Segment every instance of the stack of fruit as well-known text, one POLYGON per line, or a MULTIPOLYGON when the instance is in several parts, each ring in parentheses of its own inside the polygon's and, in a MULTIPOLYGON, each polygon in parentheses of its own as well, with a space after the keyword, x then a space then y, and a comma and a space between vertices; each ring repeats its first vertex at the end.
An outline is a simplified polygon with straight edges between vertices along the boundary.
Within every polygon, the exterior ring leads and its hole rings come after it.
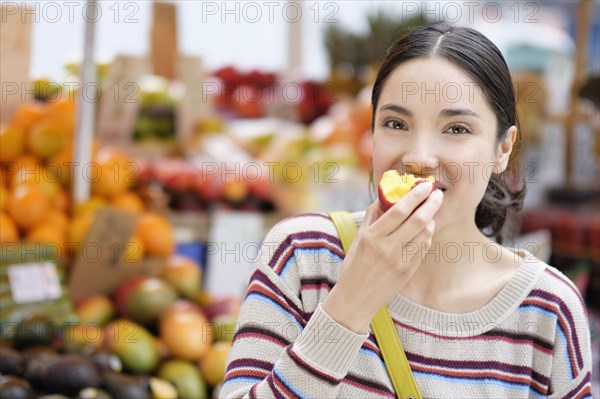
POLYGON ((309 124, 318 117, 326 113, 331 105, 337 101, 335 97, 338 89, 332 85, 306 80, 295 82, 279 82, 276 74, 255 70, 243 72, 230 65, 217 70, 214 74, 221 81, 220 90, 216 93, 215 102, 218 111, 235 117, 248 118, 254 118, 263 117, 269 114, 269 109, 278 109, 282 104, 287 112, 283 115, 278 115, 287 119, 293 119, 305 124, 309 124))
POLYGON ((229 298, 213 299, 200 291, 202 274, 200 266, 188 258, 176 255, 169 257, 157 277, 137 276, 123 283, 112 297, 97 295, 82 299, 75 307, 79 322, 58 327, 42 317, 25 320, 16 325, 10 341, 4 341, 0 348, 0 397, 32 397, 34 393, 54 398, 72 397, 85 398, 201 398, 216 397, 225 373, 226 360, 233 336, 240 303, 237 299, 229 298))
POLYGON ((0 244, 5 245, 22 241, 55 247, 62 260, 68 259, 84 241, 97 209, 107 206, 140 214, 139 224, 123 255, 130 262, 141 261, 145 255, 165 257, 174 253, 175 244, 172 226, 163 216, 148 212, 142 198, 134 191, 138 170, 137 164, 119 150, 94 144, 92 161, 81 169, 83 176, 91 182, 92 195, 90 199, 74 206, 70 205, 69 193, 74 180, 75 164, 72 158, 75 109, 74 102, 57 102, 42 104, 25 104, 19 108, 10 124, 2 126, 0 130, 0 170, 2 177, 0 188, 0 244))
MULTIPOLYGON (((203 211, 217 209, 255 210, 263 212, 272 211, 275 207, 273 198, 274 184, 270 181, 267 173, 262 173, 256 167, 240 168, 239 174, 230 170, 221 170, 222 165, 212 162, 208 163, 206 167, 197 167, 183 158, 162 158, 149 163, 139 163, 139 184, 146 187, 151 185, 161 187, 167 195, 170 209, 181 211, 203 211)), ((250 166, 258 166, 257 162, 250 166)))

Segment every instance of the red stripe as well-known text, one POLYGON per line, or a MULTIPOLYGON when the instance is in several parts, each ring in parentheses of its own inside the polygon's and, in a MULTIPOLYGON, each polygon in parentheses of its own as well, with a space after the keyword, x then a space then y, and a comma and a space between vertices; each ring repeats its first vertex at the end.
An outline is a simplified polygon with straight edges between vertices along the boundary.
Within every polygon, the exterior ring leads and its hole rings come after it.
POLYGON ((263 379, 267 376, 268 376, 269 373, 265 371, 261 371, 253 369, 247 368, 240 368, 232 370, 226 374, 224 380, 241 376, 257 377, 263 379))
POLYGON ((591 386, 592 385, 588 384, 586 385, 585 385, 583 390, 578 393, 574 398, 575 399, 579 399, 588 394, 591 395, 592 391, 591 390, 591 386))
POLYGON ((369 341, 365 341, 362 346, 369 349, 374 351, 376 354, 381 355, 381 353, 378 347, 374 344, 369 341))
POLYGON ((286 249, 284 253, 282 254, 281 255, 279 259, 273 268, 273 269, 278 276, 285 265, 288 260, 294 252, 294 248, 295 249, 293 245, 289 245, 286 249))
POLYGON ((283 382, 279 380, 275 374, 276 373, 272 373, 272 377, 274 382, 278 389, 280 389, 283 393, 286 398, 297 398, 297 396, 283 384, 283 382))
POLYGON ((320 284, 303 284, 301 288, 302 291, 314 290, 329 289, 329 285, 326 283, 324 282, 320 284))
POLYGON ((270 388, 274 395, 277 399, 281 398, 284 399, 284 397, 281 393, 275 386, 274 381, 273 374, 271 374, 267 377, 266 381, 268 382, 270 388))

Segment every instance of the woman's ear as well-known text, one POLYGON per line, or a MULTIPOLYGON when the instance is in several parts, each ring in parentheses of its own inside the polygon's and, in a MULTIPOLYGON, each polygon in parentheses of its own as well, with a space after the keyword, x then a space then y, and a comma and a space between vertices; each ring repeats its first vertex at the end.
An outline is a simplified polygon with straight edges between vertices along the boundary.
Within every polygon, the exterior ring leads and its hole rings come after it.
POLYGON ((497 164, 493 172, 498 174, 503 172, 506 168, 515 142, 517 137, 517 127, 513 125, 508 130, 506 137, 503 142, 501 142, 498 148, 498 155, 497 164))

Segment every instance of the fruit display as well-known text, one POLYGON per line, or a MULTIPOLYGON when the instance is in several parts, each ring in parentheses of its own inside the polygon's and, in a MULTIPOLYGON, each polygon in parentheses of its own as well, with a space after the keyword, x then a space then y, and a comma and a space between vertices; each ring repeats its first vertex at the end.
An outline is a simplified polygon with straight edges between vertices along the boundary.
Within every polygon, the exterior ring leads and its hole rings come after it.
POLYGON ((84 170, 91 184, 91 197, 82 203, 70 204, 70 193, 75 176, 72 157, 75 110, 75 103, 49 102, 21 105, 10 123, 0 128, 0 256, 0 293, 2 301, 0 355, 0 397, 157 398, 207 398, 224 377, 224 359, 231 341, 239 308, 238 299, 213 299, 201 292, 202 268, 195 260, 176 254, 175 228, 165 215, 150 210, 151 202, 140 187, 140 164, 121 149, 102 146, 94 141, 92 159, 84 170), (66 279, 93 224, 98 211, 106 207, 137 214, 137 223, 128 242, 123 243, 120 258, 123 264, 143 262, 150 258, 161 265, 155 276, 137 275, 126 280, 110 295, 89 295, 74 303, 67 296, 66 279), (6 268, 47 261, 54 263, 61 282, 62 297, 29 303, 15 303, 6 268))
POLYGON ((136 276, 122 283, 112 295, 94 295, 81 299, 74 307, 75 318, 67 322, 57 323, 40 316, 22 320, 14 326, 15 335, 9 337, 4 333, 0 347, 0 396, 5 397, 45 397, 42 395, 62 395, 80 398, 209 398, 216 394, 225 374, 225 366, 241 301, 232 297, 214 298, 201 291, 202 272, 200 266, 192 260, 180 255, 172 255, 166 259, 158 277, 136 276))
POLYGON ((124 244, 123 259, 128 262, 141 262, 146 256, 165 257, 175 252, 174 232, 166 217, 149 211, 146 202, 137 191, 138 164, 121 149, 102 146, 94 142, 92 160, 82 169, 83 177, 91 183, 91 197, 80 204, 70 204, 70 191, 74 181, 73 138, 75 114, 75 104, 71 102, 41 103, 23 104, 17 111, 10 123, 2 126, 0 132, 0 167, 2 179, 0 186, 0 218, 2 225, 0 232, 0 241, 3 246, 23 242, 54 248, 60 261, 67 264, 77 256, 77 251, 82 245, 99 209, 106 207, 139 214, 139 225, 129 242, 124 244))

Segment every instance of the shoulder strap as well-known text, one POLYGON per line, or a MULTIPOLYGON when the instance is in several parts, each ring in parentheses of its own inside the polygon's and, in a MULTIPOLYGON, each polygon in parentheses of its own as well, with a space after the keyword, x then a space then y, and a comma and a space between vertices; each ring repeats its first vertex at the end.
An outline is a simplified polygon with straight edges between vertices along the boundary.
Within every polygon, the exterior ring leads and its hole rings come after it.
MULTIPOLYGON (((378 312, 372 321, 371 326, 379 346, 389 375, 395 390, 397 397, 401 399, 421 399, 422 397, 410 368, 409 364, 401 344, 395 327, 386 304, 378 312)), ((339 236, 344 252, 347 253, 354 238, 357 232, 357 228, 356 224, 351 216, 348 212, 330 212, 329 215, 335 226, 339 236)))

